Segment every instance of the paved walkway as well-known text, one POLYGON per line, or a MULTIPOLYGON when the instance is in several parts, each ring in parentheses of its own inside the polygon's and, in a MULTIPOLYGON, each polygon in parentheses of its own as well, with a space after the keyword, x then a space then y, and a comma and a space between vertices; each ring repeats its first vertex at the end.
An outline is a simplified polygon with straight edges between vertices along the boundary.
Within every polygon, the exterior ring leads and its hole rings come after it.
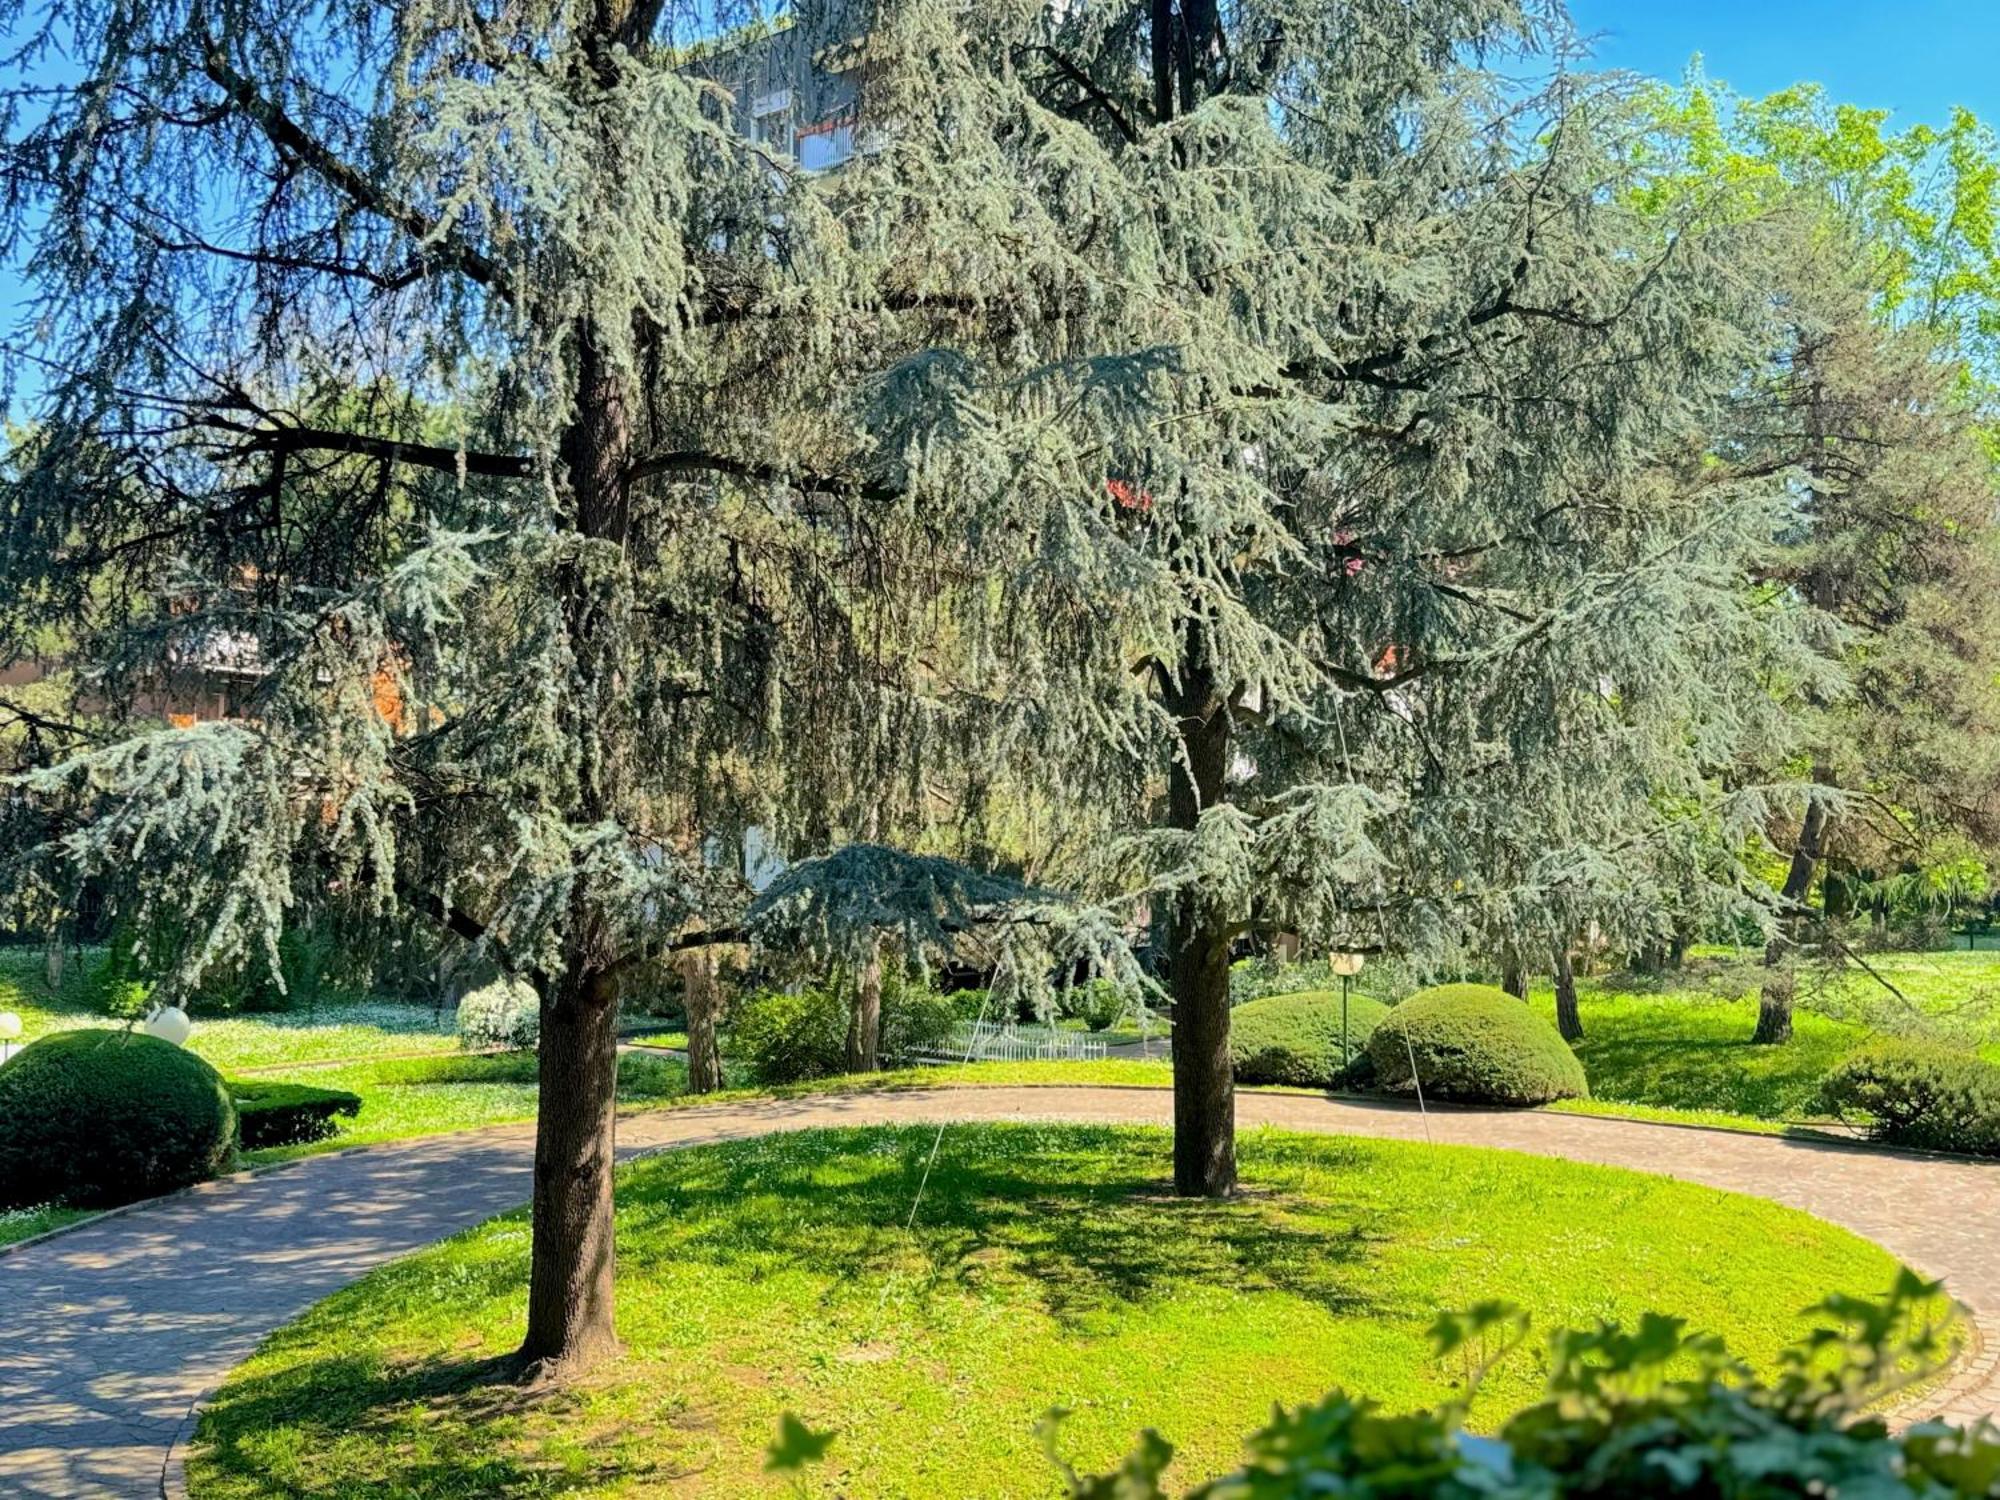
MULTIPOLYGON (((275 1328, 371 1268, 527 1200, 532 1157, 531 1127, 515 1126, 324 1156, 257 1176, 228 1179, 0 1256, 0 1495, 25 1497, 150 1496, 160 1494, 163 1470, 194 1402, 275 1328)), ((1983 1342, 1921 1410, 1962 1419, 2000 1407, 2000 1167, 1795 1141, 1554 1114, 1434 1110, 1428 1126, 1436 1141, 1484 1145, 1648 1170, 1779 1200, 1851 1228, 1947 1283, 1973 1311, 1983 1342)), ((927 1121, 1018 1119, 1167 1123, 1171 1097, 1162 1090, 1042 1087, 957 1089, 751 1102, 641 1114, 620 1122, 621 1154, 805 1127, 927 1121)), ((1411 1109, 1306 1096, 1239 1095, 1239 1123, 1422 1140, 1426 1123, 1411 1109)))

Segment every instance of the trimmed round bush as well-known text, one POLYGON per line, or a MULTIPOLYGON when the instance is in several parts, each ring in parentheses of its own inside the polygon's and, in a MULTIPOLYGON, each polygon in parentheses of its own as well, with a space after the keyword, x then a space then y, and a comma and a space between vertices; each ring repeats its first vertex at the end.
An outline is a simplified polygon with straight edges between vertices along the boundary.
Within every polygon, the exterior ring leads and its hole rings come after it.
POLYGON ((505 977, 464 994, 457 1007, 456 1023, 462 1046, 468 1049, 524 1049, 538 1046, 540 1017, 539 997, 531 985, 505 977))
POLYGON ((2000 1068, 1973 1054, 1933 1042, 1890 1039, 1870 1045, 1842 1060, 1826 1077, 1822 1088, 1828 1107, 1843 1118, 1855 1113, 1864 1114, 1871 1139, 1918 1148, 1981 1155, 2000 1155, 2000 1068))
POLYGON ((1420 991, 1393 1009, 1372 1034, 1368 1049, 1379 1085, 1394 1091, 1413 1092, 1412 1056, 1423 1095, 1469 1102, 1530 1105, 1589 1094, 1582 1065, 1551 1024, 1533 1012, 1523 1001, 1493 986, 1454 983, 1420 991))
POLYGON ((1235 1075, 1239 1082, 1327 1088, 1353 1078, 1353 1065, 1365 1061, 1367 1039, 1390 1012, 1381 1002, 1359 995, 1350 995, 1348 1003, 1349 1058, 1343 1064, 1341 999, 1338 991, 1319 990, 1265 997, 1236 1007, 1231 1014, 1230 1048, 1235 1075))
POLYGON ((238 1124, 231 1098, 219 1073, 199 1056, 142 1033, 91 1028, 47 1035, 0 1066, 0 1208, 60 1203, 81 1207, 109 1207, 178 1189, 214 1176, 229 1160, 238 1124))

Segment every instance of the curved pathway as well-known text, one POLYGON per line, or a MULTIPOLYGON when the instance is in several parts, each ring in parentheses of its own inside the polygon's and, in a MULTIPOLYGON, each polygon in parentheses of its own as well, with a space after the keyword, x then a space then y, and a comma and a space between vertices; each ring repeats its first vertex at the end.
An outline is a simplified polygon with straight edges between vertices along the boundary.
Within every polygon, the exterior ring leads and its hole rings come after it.
MULTIPOLYGON (((156 1496, 194 1403, 275 1328, 369 1269, 528 1199, 533 1127, 512 1126, 325 1155, 257 1175, 228 1178, 0 1255, 0 1495, 41 1497, 156 1496)), ((1421 1140, 1496 1147, 1646 1170, 1779 1200, 1861 1233, 1947 1285, 1973 1312, 1980 1343, 1915 1413, 1964 1420, 2000 1406, 2000 1167, 1831 1144, 1548 1113, 1434 1109, 1426 1122, 1410 1107, 1298 1095, 1240 1094, 1239 1124, 1421 1140)), ((1039 1086, 883 1092, 689 1107, 627 1117, 619 1123, 621 1155, 811 1126, 1018 1119, 1167 1124, 1172 1097, 1161 1089, 1039 1086)))

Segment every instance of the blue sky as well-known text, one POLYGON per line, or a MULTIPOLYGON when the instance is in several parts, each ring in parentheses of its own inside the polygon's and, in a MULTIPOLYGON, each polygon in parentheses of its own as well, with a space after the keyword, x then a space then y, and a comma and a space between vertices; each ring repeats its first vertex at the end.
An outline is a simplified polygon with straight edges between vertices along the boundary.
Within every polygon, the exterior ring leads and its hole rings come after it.
POLYGON ((1596 37, 1599 64, 1659 76, 1678 78, 1693 53, 1702 53, 1707 72, 1746 94, 1761 95, 1806 79, 1823 83, 1838 101, 1893 109, 1898 124, 1941 120, 1954 104, 1965 104, 1990 122, 2000 120, 2000 0, 1673 0, 1569 0, 1578 30, 1596 37))

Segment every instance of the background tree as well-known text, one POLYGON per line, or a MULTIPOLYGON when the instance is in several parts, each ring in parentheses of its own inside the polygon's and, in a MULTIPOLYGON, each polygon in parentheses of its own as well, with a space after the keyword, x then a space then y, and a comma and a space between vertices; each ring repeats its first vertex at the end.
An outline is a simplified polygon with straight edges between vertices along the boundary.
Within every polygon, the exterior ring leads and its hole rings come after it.
MULTIPOLYGON (((1955 110, 1946 126, 1890 130, 1888 112, 1838 104, 1809 84, 1747 101, 1698 75, 1655 98, 1678 169, 1658 171, 1647 191, 1656 199, 1697 196, 1755 214, 1782 203, 1801 225, 1794 252, 1774 267, 1790 327, 1770 379, 1745 402, 1741 444, 1796 463, 1801 480, 1762 577, 1845 627, 1848 683, 1840 692, 1807 696, 1801 762, 1814 790, 1766 831, 1787 859, 1755 1039, 1778 1043, 1790 1038, 1795 958, 1822 946, 1826 917, 1838 918, 1875 876, 1959 863, 1968 848, 1991 851, 2000 828, 2000 763, 1992 749, 2000 722, 2000 573, 1993 465, 1994 380, 2000 373, 1989 308, 2000 277, 1995 221, 2000 144, 1969 111, 1955 110)), ((1773 773, 1766 756, 1748 774, 1773 773)))
MULTIPOLYGON (((1634 201, 1643 175, 1612 144, 1643 125, 1615 93, 1559 78, 1546 91, 1511 91, 1502 74, 1560 27, 1543 14, 1484 4, 1310 5, 1273 14, 1162 3, 956 13, 916 3, 877 35, 869 105, 894 126, 845 186, 904 250, 894 283, 973 300, 926 344, 886 342, 879 451, 920 457, 898 481, 1007 492, 1008 526, 994 541, 999 597, 958 596, 976 639, 993 642, 992 692, 1030 704, 1028 746, 1120 829, 1089 874, 1097 894, 1142 894, 1166 915, 1175 1036, 1176 1187, 1221 1194, 1234 1182, 1227 972, 1232 942, 1264 926, 1323 942, 1440 950, 1464 939, 1480 905, 1615 866, 1605 852, 1664 835, 1663 809, 1779 720, 1763 684, 1791 647, 1796 619, 1745 587, 1749 549, 1770 534, 1783 461, 1715 462, 1727 396, 1769 359, 1765 226, 1683 207, 1662 218, 1634 201)), ((1755 793, 1736 798, 1731 816, 1762 815, 1755 793)))
POLYGON ((16 884, 113 890, 132 918, 185 932, 161 979, 183 991, 220 963, 277 962, 277 939, 304 880, 415 910, 537 987, 543 1014, 526 1372, 559 1375, 613 1348, 611 1202, 616 1006, 622 984, 739 910, 743 892, 711 850, 754 822, 776 843, 831 842, 870 809, 922 800, 921 760, 950 689, 915 658, 935 601, 968 572, 946 492, 919 498, 864 477, 873 437, 827 346, 867 334, 871 298, 927 320, 828 208, 836 194, 773 163, 734 127, 729 98, 682 69, 683 43, 716 21, 641 0, 562 0, 494 13, 420 0, 355 12, 297 0, 188 4, 72 0, 7 14, 18 50, 6 111, 4 243, 34 287, 9 353, 15 379, 34 371, 39 427, 5 488, 3 652, 57 622, 124 721, 100 741, 29 775, 16 794, 47 834, 9 848, 16 884), (136 712, 146 677, 215 651, 234 653, 257 684, 232 718, 169 729, 136 712), (37 66, 60 51, 78 60, 53 76, 37 66))

